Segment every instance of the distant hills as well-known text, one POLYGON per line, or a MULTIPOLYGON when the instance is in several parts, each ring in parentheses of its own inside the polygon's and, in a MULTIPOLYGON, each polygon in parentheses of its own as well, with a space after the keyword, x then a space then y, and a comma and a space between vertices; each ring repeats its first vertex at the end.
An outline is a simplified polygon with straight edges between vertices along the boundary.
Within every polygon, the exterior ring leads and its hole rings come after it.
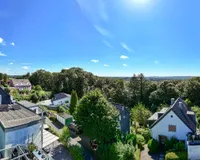
MULTIPOLYGON (((172 80, 186 80, 191 78, 195 76, 161 76, 163 77, 155 76, 148 76, 150 77, 145 77, 148 79, 152 81, 157 81, 172 80)), ((106 77, 109 78, 124 79, 124 80, 129 81, 131 77, 106 77)))

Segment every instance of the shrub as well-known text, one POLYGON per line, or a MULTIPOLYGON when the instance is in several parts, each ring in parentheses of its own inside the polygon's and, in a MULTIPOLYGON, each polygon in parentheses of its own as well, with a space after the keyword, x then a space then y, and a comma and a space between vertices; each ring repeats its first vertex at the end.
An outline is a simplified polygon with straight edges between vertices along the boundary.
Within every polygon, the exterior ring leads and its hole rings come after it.
POLYGON ((187 160, 187 152, 168 152, 165 156, 165 160, 187 160))
POLYGON ((151 138, 151 134, 149 129, 139 128, 138 130, 137 128, 137 133, 142 135, 147 143, 151 138))
POLYGON ((61 113, 65 112, 65 109, 61 106, 59 106, 57 109, 58 114, 59 113, 61 113))
POLYGON ((186 150, 185 145, 183 142, 179 142, 175 144, 174 145, 174 150, 177 152, 181 152, 186 150))
POLYGON ((164 143, 165 147, 165 151, 172 151, 174 148, 174 144, 178 143, 178 141, 176 137, 171 137, 170 140, 166 139, 164 143))
POLYGON ((62 133, 59 138, 62 143, 66 146, 68 146, 70 139, 70 131, 69 130, 66 126, 62 129, 62 133))
POLYGON ((136 144, 136 135, 132 134, 127 134, 126 137, 126 143, 128 144, 132 144, 134 147, 136 144))
POLYGON ((69 147, 69 151, 74 160, 84 160, 83 155, 83 150, 80 145, 76 144, 78 145, 73 145, 69 147))
POLYGON ((141 152, 140 149, 138 149, 134 152, 134 156, 135 160, 140 160, 140 156, 141 152))
POLYGON ((144 144, 145 144, 145 140, 143 136, 139 134, 137 134, 136 137, 136 141, 138 145, 139 148, 142 149, 144 144))
POLYGON ((148 147, 151 153, 155 153, 158 152, 159 147, 159 143, 154 139, 150 139, 148 142, 148 147))

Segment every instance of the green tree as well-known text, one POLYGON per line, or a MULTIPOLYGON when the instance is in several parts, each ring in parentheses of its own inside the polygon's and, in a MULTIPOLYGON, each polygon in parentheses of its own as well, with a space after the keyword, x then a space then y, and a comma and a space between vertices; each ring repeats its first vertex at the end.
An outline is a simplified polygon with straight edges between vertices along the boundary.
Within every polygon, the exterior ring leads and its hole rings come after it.
POLYGON ((78 98, 77 94, 75 90, 73 90, 71 94, 70 107, 69 109, 70 113, 71 114, 75 114, 73 113, 77 110, 78 98))
POLYGON ((148 121, 148 119, 151 115, 151 113, 148 109, 147 110, 143 104, 140 103, 138 104, 131 109, 131 120, 135 122, 137 122, 141 125, 146 126, 148 121))
POLYGON ((67 147, 69 146, 70 137, 70 133, 69 129, 65 126, 62 130, 62 133, 59 138, 62 143, 67 147))
POLYGON ((39 100, 39 98, 37 94, 36 93, 32 93, 30 97, 30 99, 33 103, 37 103, 39 100))
POLYGON ((10 92, 11 91, 9 87, 7 87, 3 90, 5 90, 5 92, 9 94, 10 92))
POLYGON ((3 79, 3 73, 0 73, 0 81, 4 80, 3 79))
POLYGON ((95 139, 98 141, 96 142, 105 143, 110 143, 114 137, 115 138, 117 135, 117 128, 118 124, 116 120, 117 118, 118 113, 116 109, 109 103, 101 93, 99 90, 95 90, 87 93, 80 101, 78 105, 77 110, 76 119, 78 124, 82 126, 84 134, 88 136, 91 140, 95 139))
POLYGON ((36 87, 35 85, 33 89, 36 91, 42 91, 43 90, 41 86, 40 85, 36 85, 36 87))
POLYGON ((8 81, 8 75, 7 74, 3 74, 3 79, 4 83, 7 83, 8 81))

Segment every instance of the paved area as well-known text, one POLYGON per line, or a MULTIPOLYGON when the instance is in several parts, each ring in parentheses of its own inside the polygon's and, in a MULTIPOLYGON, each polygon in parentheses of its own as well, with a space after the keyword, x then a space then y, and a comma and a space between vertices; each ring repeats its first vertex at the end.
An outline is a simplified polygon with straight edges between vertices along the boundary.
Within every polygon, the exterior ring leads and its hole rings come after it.
POLYGON ((58 142, 54 143, 55 144, 51 146, 51 150, 49 154, 54 160, 72 160, 72 158, 69 153, 61 143, 57 141, 58 142))
POLYGON ((144 145, 144 150, 142 151, 141 152, 140 160, 163 160, 158 158, 161 156, 158 154, 159 155, 155 154, 157 155, 151 155, 149 154, 149 150, 147 146, 147 144, 144 145))

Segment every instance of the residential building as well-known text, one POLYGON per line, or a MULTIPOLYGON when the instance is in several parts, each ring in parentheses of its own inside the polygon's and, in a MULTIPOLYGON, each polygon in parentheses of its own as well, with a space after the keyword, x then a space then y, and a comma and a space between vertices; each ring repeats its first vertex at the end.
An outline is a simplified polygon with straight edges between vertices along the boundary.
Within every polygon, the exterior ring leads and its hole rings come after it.
POLYGON ((69 106, 71 97, 71 95, 64 93, 57 93, 59 94, 55 94, 51 101, 53 106, 65 105, 69 106))
POLYGON ((57 116, 57 120, 64 125, 68 126, 69 125, 73 122, 73 116, 65 113, 58 113, 57 116))
POLYGON ((8 93, 4 91, 4 89, 0 87, 0 105, 3 104, 12 104, 12 98, 8 93))
MULTIPOLYGON (((41 117, 36 114, 32 111, 17 104, 6 104, 4 105, 0 105, 0 149, 4 149, 12 147, 19 144, 25 145, 29 144, 28 143, 31 139, 31 137, 35 136, 40 130, 40 126, 41 117)), ((4 154, 5 158, 10 153, 5 152, 4 154)))
POLYGON ((13 87, 19 90, 31 90, 32 86, 29 80, 27 79, 11 79, 9 84, 11 88, 12 87, 13 87))
POLYGON ((175 137, 179 140, 186 142, 187 140, 187 136, 189 133, 194 134, 196 133, 196 118, 194 113, 188 105, 180 98, 178 98, 174 103, 174 99, 171 99, 171 104, 168 108, 164 108, 159 112, 154 113, 148 120, 150 120, 149 121, 152 137, 160 142, 160 144, 163 144, 166 138, 170 139, 171 137, 175 137))
POLYGON ((37 114, 40 115, 42 115, 42 111, 43 113, 44 114, 45 114, 43 110, 39 107, 40 106, 36 104, 25 100, 17 102, 16 103, 18 104, 33 111, 37 114))
POLYGON ((124 107, 126 106, 120 104, 112 103, 113 106, 117 109, 119 113, 118 118, 120 126, 119 125, 121 132, 124 134, 122 135, 127 135, 125 134, 130 133, 130 112, 127 107, 124 107))

